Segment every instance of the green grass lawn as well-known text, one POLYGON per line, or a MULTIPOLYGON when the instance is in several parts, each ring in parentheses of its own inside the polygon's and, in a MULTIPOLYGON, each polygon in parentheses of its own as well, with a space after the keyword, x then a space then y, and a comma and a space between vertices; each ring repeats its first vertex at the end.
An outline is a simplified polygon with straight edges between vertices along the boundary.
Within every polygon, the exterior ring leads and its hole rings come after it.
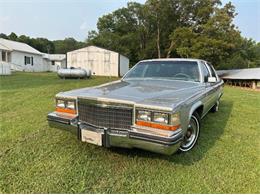
POLYGON ((49 128, 45 116, 54 109, 54 95, 61 91, 101 84, 113 80, 105 77, 96 77, 89 80, 61 80, 53 73, 16 73, 10 76, 0 77, 0 188, 0 193, 130 193, 260 193, 260 93, 227 87, 225 89, 219 112, 214 114, 210 113, 202 120, 202 130, 198 145, 189 153, 183 153, 170 156, 165 156, 136 149, 131 150, 116 148, 108 149, 80 142, 75 136, 67 132, 56 129, 49 128))

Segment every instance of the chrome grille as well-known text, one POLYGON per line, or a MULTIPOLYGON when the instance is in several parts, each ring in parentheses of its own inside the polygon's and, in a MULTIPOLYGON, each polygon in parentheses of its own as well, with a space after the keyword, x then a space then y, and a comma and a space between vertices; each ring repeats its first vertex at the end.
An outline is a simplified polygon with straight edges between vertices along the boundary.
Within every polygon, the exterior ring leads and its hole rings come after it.
POLYGON ((114 129, 130 129, 131 125, 132 125, 133 111, 133 107, 129 106, 121 106, 117 104, 107 104, 103 102, 99 102, 91 100, 79 99, 78 104, 78 108, 79 120, 81 121, 98 127, 102 127, 114 129))

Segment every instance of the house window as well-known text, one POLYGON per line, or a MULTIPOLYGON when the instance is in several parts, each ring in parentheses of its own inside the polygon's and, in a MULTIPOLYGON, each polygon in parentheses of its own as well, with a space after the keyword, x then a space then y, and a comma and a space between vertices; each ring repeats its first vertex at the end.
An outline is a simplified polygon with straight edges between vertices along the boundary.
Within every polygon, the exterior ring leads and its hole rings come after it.
POLYGON ((55 65, 55 61, 51 61, 51 64, 54 65, 55 65))
POLYGON ((2 61, 6 61, 5 62, 7 61, 6 56, 6 52, 4 51, 0 52, 2 53, 2 61))
POLYGON ((33 61, 33 57, 31 57, 31 65, 33 66, 34 65, 33 61))
POLYGON ((24 65, 31 64, 31 58, 27 56, 24 56, 24 64, 26 64, 24 65))

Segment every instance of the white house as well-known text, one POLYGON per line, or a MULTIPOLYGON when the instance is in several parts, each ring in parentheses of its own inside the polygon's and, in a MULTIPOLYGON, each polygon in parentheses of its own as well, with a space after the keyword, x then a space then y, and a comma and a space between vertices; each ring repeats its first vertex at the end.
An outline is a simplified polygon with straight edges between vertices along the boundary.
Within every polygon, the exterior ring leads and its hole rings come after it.
POLYGON ((9 64, 13 70, 19 71, 36 72, 53 71, 57 71, 58 67, 65 67, 66 61, 66 55, 64 54, 46 54, 42 53, 30 46, 24 43, 8 40, 0 38, 0 62, 5 62, 5 64, 9 64))
POLYGON ((46 66, 47 64, 48 70, 49 71, 56 72, 61 68, 66 68, 66 55, 64 54, 49 54, 43 53, 43 61, 46 66))
POLYGON ((90 69, 92 72, 92 74, 104 76, 123 76, 129 69, 129 59, 126 57, 116 52, 102 48, 94 46, 89 46, 84 48, 72 51, 67 53, 67 68, 71 67, 80 68, 90 69))

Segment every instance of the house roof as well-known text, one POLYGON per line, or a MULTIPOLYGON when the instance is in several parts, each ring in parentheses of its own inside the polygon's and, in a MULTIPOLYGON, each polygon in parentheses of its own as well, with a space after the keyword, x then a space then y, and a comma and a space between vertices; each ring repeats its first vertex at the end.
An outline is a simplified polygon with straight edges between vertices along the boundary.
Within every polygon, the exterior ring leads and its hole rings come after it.
POLYGON ((0 39, 0 49, 3 48, 1 49, 12 51, 12 50, 17 51, 21 51, 23 52, 35 54, 42 55, 42 53, 30 46, 24 43, 13 41, 1 38, 0 39))
POLYGON ((66 59, 66 55, 64 54, 51 54, 41 53, 43 54, 43 58, 45 58, 51 60, 57 61, 61 61, 66 59))
POLYGON ((221 70, 217 71, 217 73, 221 78, 226 79, 230 79, 247 80, 260 80, 260 68, 251 68, 247 69, 243 69, 225 70, 221 70))
POLYGON ((7 47, 5 46, 0 43, 0 49, 3 50, 8 51, 12 51, 7 47))

